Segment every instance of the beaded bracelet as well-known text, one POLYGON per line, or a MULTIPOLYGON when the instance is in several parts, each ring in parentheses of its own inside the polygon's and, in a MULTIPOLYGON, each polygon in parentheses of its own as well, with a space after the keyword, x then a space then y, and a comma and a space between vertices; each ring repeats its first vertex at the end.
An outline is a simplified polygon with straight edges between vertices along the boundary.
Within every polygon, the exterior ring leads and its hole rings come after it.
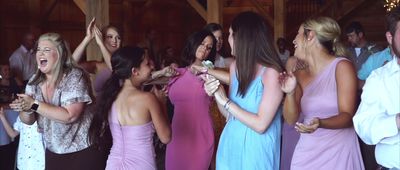
POLYGON ((227 101, 223 106, 227 111, 228 109, 229 104, 230 106, 231 101, 229 98, 227 101))
POLYGON ((224 104, 224 108, 225 108, 227 112, 225 113, 227 114, 226 117, 226 121, 227 123, 229 119, 230 121, 231 116, 232 116, 229 110, 229 105, 232 103, 230 99, 228 99, 228 101, 224 104))

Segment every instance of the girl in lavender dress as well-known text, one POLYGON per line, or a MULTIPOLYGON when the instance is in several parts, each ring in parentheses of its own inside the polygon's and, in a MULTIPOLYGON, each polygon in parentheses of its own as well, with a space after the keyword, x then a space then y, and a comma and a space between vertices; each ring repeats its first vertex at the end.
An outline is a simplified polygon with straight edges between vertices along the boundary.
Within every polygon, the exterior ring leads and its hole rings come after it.
POLYGON ((149 62, 148 58, 143 49, 136 47, 123 47, 115 52, 111 58, 111 62, 113 69, 112 76, 107 80, 102 93, 98 101, 92 126, 90 137, 92 142, 99 143, 99 136, 110 127, 113 140, 113 144, 110 153, 108 157, 106 169, 112 170, 121 169, 129 170, 134 169, 149 170, 156 169, 155 160, 155 155, 153 143, 153 135, 156 132, 162 143, 168 143, 171 135, 171 130, 168 122, 166 116, 165 108, 160 105, 165 106, 165 97, 162 92, 154 88, 155 97, 153 93, 141 91, 141 86, 149 77, 153 66, 149 62), (93 129, 97 129, 97 131, 92 131, 93 129))
POLYGON ((359 147, 358 139, 352 124, 352 118, 355 114, 357 81, 354 68, 350 61, 339 56, 344 56, 345 50, 341 45, 339 41, 340 37, 340 28, 336 21, 326 17, 321 17, 314 19, 310 19, 306 21, 300 26, 297 36, 293 42, 295 46, 295 52, 294 56, 304 61, 308 67, 298 70, 292 70, 281 75, 282 90, 287 94, 284 103, 284 117, 288 124, 295 124, 295 128, 300 134, 300 138, 295 149, 291 164, 291 170, 318 169, 332 170, 335 169, 358 170, 364 169, 359 147), (297 122, 300 114, 304 116, 304 122, 297 122))

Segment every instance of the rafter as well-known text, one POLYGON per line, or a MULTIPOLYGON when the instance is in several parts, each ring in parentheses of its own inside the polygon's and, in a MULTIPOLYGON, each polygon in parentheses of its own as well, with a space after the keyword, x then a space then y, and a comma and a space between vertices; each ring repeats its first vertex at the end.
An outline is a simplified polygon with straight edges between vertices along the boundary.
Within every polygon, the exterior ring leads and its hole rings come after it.
POLYGON ((196 0, 187 0, 187 1, 198 13, 203 19, 207 21, 207 12, 201 4, 196 0))
POLYGON ((49 4, 45 9, 41 17, 40 16, 41 20, 41 23, 46 22, 44 21, 48 20, 48 18, 55 7, 58 1, 59 0, 52 0, 49 4))
POLYGON ((86 4, 86 0, 74 0, 75 3, 84 14, 86 15, 87 9, 86 4))
POLYGON ((274 24, 274 20, 273 19, 266 11, 262 5, 258 0, 251 0, 251 1, 259 13, 267 20, 268 24, 272 25, 274 24))

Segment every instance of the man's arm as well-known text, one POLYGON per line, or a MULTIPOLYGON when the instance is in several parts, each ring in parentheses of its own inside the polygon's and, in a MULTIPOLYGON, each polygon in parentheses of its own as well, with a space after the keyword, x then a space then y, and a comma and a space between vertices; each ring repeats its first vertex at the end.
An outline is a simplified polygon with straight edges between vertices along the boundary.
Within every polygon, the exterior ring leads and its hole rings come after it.
POLYGON ((390 115, 386 113, 387 109, 383 106, 383 95, 387 95, 386 93, 382 92, 382 88, 384 88, 384 84, 382 80, 374 71, 367 80, 365 85, 363 89, 362 100, 356 113, 353 119, 354 127, 357 133, 362 140, 367 144, 376 144, 385 138, 394 136, 399 133, 398 129, 399 123, 395 122, 399 114, 390 115))

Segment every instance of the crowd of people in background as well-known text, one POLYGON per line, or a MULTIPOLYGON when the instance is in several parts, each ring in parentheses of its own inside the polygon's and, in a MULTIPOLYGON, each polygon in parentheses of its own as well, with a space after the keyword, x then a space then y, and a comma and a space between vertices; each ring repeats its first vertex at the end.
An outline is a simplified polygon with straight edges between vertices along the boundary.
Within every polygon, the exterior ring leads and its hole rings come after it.
POLYGON ((135 46, 123 46, 121 33, 117 27, 109 25, 100 30, 94 17, 86 28, 86 36, 73 52, 61 34, 55 33, 44 33, 38 37, 29 32, 24 35, 20 47, 9 57, 9 63, 0 65, 0 114, 1 130, 10 137, 0 136, 0 169, 17 169, 21 170, 38 169, 165 169, 169 170, 208 169, 228 170, 243 169, 287 170, 320 169, 372 170, 400 169, 400 6, 388 13, 386 38, 388 45, 385 49, 367 40, 364 29, 358 21, 352 22, 342 31, 338 23, 330 17, 310 18, 302 22, 293 41, 294 53, 290 53, 288 40, 282 37, 274 38, 263 17, 254 12, 242 12, 233 19, 229 27, 228 40, 230 54, 223 44, 223 28, 219 24, 211 23, 191 34, 178 56, 175 49, 168 45, 162 48, 156 43, 157 31, 151 28, 146 32, 145 39, 135 46), (88 45, 92 40, 100 50, 102 61, 86 61, 84 54, 88 45), (214 112, 226 120, 220 138, 216 131, 214 112), (347 47, 339 40, 343 33, 349 42, 347 47))

